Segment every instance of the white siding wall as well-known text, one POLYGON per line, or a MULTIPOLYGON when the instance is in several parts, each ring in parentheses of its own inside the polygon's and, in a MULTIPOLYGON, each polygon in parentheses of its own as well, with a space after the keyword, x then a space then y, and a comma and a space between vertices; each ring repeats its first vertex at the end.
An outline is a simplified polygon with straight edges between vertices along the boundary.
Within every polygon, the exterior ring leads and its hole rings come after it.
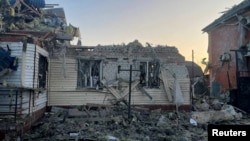
MULTIPOLYGON (((40 54, 45 57, 47 57, 49 56, 47 51, 40 47, 34 44, 27 44, 27 48, 26 55, 27 55, 26 60, 26 67, 29 66, 34 69, 26 70, 25 71, 25 87, 34 88, 38 88, 38 80, 39 58, 40 54), (34 84, 33 82, 34 80, 34 84), (34 68, 35 66, 35 69, 34 68), (35 74, 34 72, 35 71, 35 74)), ((47 93, 48 94, 47 90, 44 90, 44 91, 32 93, 32 100, 31 98, 32 103, 30 109, 31 113, 32 113, 46 107, 48 99, 47 93)), ((28 112, 27 110, 26 112, 28 112)))
MULTIPOLYGON (((15 112, 16 95, 16 92, 14 91, 1 91, 0 98, 0 103, 3 104, 7 104, 4 106, 0 106, 0 112, 15 112)), ((18 99, 17 104, 20 104, 22 101, 20 95, 18 95, 18 99)))
POLYGON ((47 95, 47 91, 43 91, 45 92, 36 93, 32 96, 34 96, 32 100, 32 104, 33 104, 31 107, 31 111, 34 112, 39 110, 45 107, 46 107, 47 103, 47 99, 48 99, 47 95))
POLYGON ((59 59, 50 59, 49 76, 49 86, 48 105, 71 105, 76 104, 73 99, 77 101, 81 101, 81 97, 85 97, 83 95, 79 97, 73 95, 74 91, 76 91, 77 85, 77 64, 76 59, 72 59, 66 58, 67 59, 61 58, 57 58, 59 59))
POLYGON ((40 47, 36 45, 32 44, 28 44, 27 47, 25 63, 26 63, 25 73, 25 77, 24 86, 30 88, 37 88, 38 86, 38 77, 39 59, 39 54, 44 55, 42 56, 48 57, 48 52, 43 49, 40 47), (36 51, 36 55, 35 53, 36 51), (35 69, 34 68, 35 66, 35 69), (35 71, 35 74, 34 72, 35 71))
POLYGON ((11 74, 3 76, 1 79, 2 80, 6 80, 8 83, 13 84, 18 87, 22 87, 33 88, 33 81, 34 83, 34 88, 37 88, 38 82, 38 72, 39 54, 44 55, 42 56, 48 57, 48 52, 43 49, 40 47, 33 44, 27 44, 26 54, 24 51, 23 53, 23 43, 21 42, 0 42, 0 46, 7 50, 7 45, 8 43, 10 50, 11 48, 11 56, 19 58, 18 59, 18 67, 17 71, 13 71, 11 74), (36 56, 35 61, 34 63, 35 51, 36 49, 36 56), (24 78, 23 81, 23 85, 22 82, 22 77, 24 78), (34 71, 34 67, 35 69, 35 74, 34 71), (33 79, 34 77, 35 75, 35 79, 33 79), (35 67, 34 65, 35 63, 35 67))
MULTIPOLYGON (((161 81, 161 85, 160 88, 152 88, 154 89, 149 88, 145 88, 145 90, 152 98, 152 100, 147 96, 140 91, 141 90, 135 89, 130 93, 132 93, 131 102, 133 104, 139 104, 137 105, 144 104, 150 104, 159 105, 170 104, 169 100, 166 93, 164 89, 163 83, 161 81)), ((190 104, 190 99, 189 86, 188 84, 190 83, 189 80, 178 80, 181 87, 182 94, 183 100, 184 98, 184 103, 182 104, 186 105, 190 104)), ((170 81, 170 86, 173 87, 173 80, 170 81)), ((172 91, 171 91, 172 93, 174 92, 172 91)))
POLYGON ((49 87, 50 91, 69 91, 76 90, 77 86, 77 64, 76 59, 65 59, 65 63, 63 58, 58 58, 60 59, 50 59, 49 76, 49 82, 50 86, 49 87))
POLYGON ((34 62, 35 54, 35 46, 31 47, 31 45, 28 45, 27 48, 26 53, 24 57, 25 57, 25 64, 26 62, 25 67, 26 65, 24 72, 24 80, 25 78, 24 85, 25 87, 32 88, 36 86, 33 82, 37 82, 34 80, 38 80, 33 78, 37 78, 33 76, 38 76, 34 72, 35 67, 34 64, 38 64, 38 61, 34 62))
MULTIPOLYGON (((11 50, 11 56, 16 57, 18 57, 18 67, 17 71, 14 71, 11 73, 2 77, 0 81, 6 80, 8 84, 12 84, 11 86, 26 88, 38 88, 38 78, 39 54, 44 55, 42 56, 48 57, 48 52, 46 51, 42 48, 36 45, 32 44, 27 44, 26 52, 23 52, 23 43, 21 42, 0 42, 0 46, 5 47, 3 48, 7 49, 7 44, 8 44, 11 50)), ((20 95, 22 95, 22 97, 18 97, 18 103, 21 104, 21 108, 22 114, 28 114, 30 111, 32 115, 32 113, 45 107, 47 103, 47 90, 44 91, 39 93, 32 90, 24 89, 20 95)), ((15 97, 9 97, 9 95, 14 95, 13 92, 8 92, 0 91, 0 103, 15 103, 15 97)), ((5 111, 13 112, 13 107, 2 107, 1 109, 0 107, 0 112, 7 112, 5 111)))
POLYGON ((31 92, 31 96, 30 98, 30 93, 29 91, 25 91, 27 92, 23 93, 23 97, 22 100, 24 104, 23 105, 24 109, 23 107, 23 112, 21 113, 25 114, 29 114, 29 112, 32 116, 32 113, 37 111, 45 107, 46 107, 47 101, 47 94, 45 92, 37 93, 39 92, 34 93, 34 91, 31 92), (27 107, 31 106, 30 107, 30 108, 27 107))
MULTIPOLYGON (((24 89, 26 90, 20 91, 18 92, 17 103, 17 108, 18 114, 27 115, 27 114, 31 114, 32 116, 32 113, 45 107, 46 107, 47 101, 47 94, 46 92, 36 93, 35 94, 33 90, 24 89)), ((14 90, 10 90, 12 91, 1 91, 0 98, 0 103, 3 104, 8 104, 5 106, 0 106, 0 112, 15 112, 16 95, 16 91, 14 90)))
MULTIPOLYGON (((47 104, 51 106, 55 105, 59 106, 68 105, 66 106, 75 105, 84 105, 88 103, 103 104, 105 104, 110 105, 110 101, 117 99, 110 93, 98 91, 80 91, 74 90, 76 91, 63 91, 59 92, 59 91, 50 92, 49 95, 49 104, 47 104)), ((131 93, 131 104, 136 105, 169 105, 174 103, 169 102, 165 91, 163 88, 159 89, 153 89, 146 89, 146 90, 150 95, 152 98, 152 100, 147 96, 137 89, 132 90, 131 93)), ((190 98, 189 91, 183 91, 184 105, 186 105, 190 104, 190 98)), ((128 99, 128 95, 124 98, 128 99)))
MULTIPOLYGON (((64 63, 63 58, 58 59, 50 59, 49 81, 50 85, 49 90, 49 96, 48 105, 53 106, 58 106, 83 105, 88 103, 103 104, 110 104, 110 100, 114 100, 116 98, 112 94, 107 91, 83 90, 76 90, 77 84, 77 66, 76 59, 72 59, 66 58, 64 63), (64 67, 63 63, 66 65, 64 67)), ((147 92, 152 96, 152 100, 147 96, 137 89, 132 90, 132 104, 139 105, 169 105, 173 104, 168 100, 166 92, 165 92, 163 84, 161 82, 161 87, 158 89, 146 89, 147 92)), ((188 73, 186 68, 182 66, 167 66, 173 68, 173 72, 177 73, 177 80, 180 85, 184 102, 183 104, 190 104, 190 95, 189 91, 190 83, 188 76, 187 77, 188 73)), ((117 64, 113 63, 114 62, 109 62, 104 65, 103 70, 103 77, 107 78, 107 80, 114 80, 117 70, 117 64), (115 68, 110 67, 115 65, 115 68), (108 77, 111 76, 111 78, 108 77)), ((173 87, 174 78, 170 74, 167 77, 171 86, 173 87)), ((123 67, 127 69, 126 65, 124 63, 123 67)))

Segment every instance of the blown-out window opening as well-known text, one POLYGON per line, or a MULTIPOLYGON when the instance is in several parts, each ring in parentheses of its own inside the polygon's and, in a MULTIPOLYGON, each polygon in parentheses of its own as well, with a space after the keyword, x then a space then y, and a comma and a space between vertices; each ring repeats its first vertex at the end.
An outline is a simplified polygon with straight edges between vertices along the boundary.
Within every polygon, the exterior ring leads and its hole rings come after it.
POLYGON ((40 53, 39 56, 39 65, 38 76, 39 88, 46 88, 47 80, 48 63, 48 61, 46 57, 41 55, 40 53))
POLYGON ((78 74, 77 87, 80 88, 94 88, 99 89, 100 87, 101 67, 101 60, 93 60, 79 59, 78 62, 78 74))
POLYGON ((158 88, 160 85, 160 81, 159 74, 160 64, 157 62, 140 62, 140 83, 142 86, 146 86, 150 88, 158 88))

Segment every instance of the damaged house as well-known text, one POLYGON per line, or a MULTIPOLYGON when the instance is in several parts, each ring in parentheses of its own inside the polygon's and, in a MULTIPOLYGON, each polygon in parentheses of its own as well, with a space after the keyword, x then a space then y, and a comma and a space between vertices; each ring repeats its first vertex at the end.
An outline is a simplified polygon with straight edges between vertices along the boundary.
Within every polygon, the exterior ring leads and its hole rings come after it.
POLYGON ((250 23, 250 13, 249 15, 250 1, 248 0, 244 0, 239 4, 234 6, 228 10, 220 17, 201 30, 208 33, 208 52, 209 60, 207 70, 209 70, 210 78, 211 94, 214 96, 218 96, 221 94, 230 93, 230 102, 234 105, 249 112, 250 102, 250 92, 249 88, 250 82, 249 64, 250 58, 250 29, 249 31, 250 23))
POLYGON ((30 128, 33 123, 42 116, 48 107, 57 106, 71 107, 74 106, 112 106, 118 104, 137 106, 153 109, 158 109, 175 110, 176 108, 189 111, 191 102, 190 89, 190 72, 185 65, 185 58, 178 51, 176 47, 168 46, 152 46, 148 43, 144 46, 136 40, 126 45, 115 45, 81 46, 81 42, 77 45, 71 45, 70 42, 76 37, 80 38, 79 29, 66 22, 65 14, 63 8, 54 8, 55 4, 45 4, 44 0, 8 0, 0 2, 0 56, 0 122, 2 126, 0 128, 0 139, 2 134, 10 131, 21 132, 25 129, 30 128))
POLYGON ((62 55, 55 55, 50 58, 49 77, 49 91, 48 106, 69 106, 73 105, 84 106, 89 104, 112 105, 118 102, 123 102, 126 104, 131 94, 131 105, 136 106, 141 106, 149 108, 175 109, 175 105, 180 104, 182 109, 189 110, 190 108, 190 80, 188 71, 185 65, 182 65, 185 61, 184 57, 178 53, 177 47, 161 46, 152 47, 149 43, 145 48, 140 42, 136 40, 126 45, 115 45, 105 46, 99 45, 94 47, 80 46, 72 46, 62 55))
POLYGON ((48 80, 49 56, 62 44, 69 44, 69 41, 76 37, 78 29, 71 25, 67 25, 63 8, 52 8, 54 4, 46 5, 44 0, 30 1, 21 0, 11 1, 6 0, 0 2, 0 62, 0 126, 0 138, 2 138, 2 133, 13 131, 13 135, 16 131, 18 132, 30 128, 31 124, 43 115, 46 109, 48 98, 48 80))

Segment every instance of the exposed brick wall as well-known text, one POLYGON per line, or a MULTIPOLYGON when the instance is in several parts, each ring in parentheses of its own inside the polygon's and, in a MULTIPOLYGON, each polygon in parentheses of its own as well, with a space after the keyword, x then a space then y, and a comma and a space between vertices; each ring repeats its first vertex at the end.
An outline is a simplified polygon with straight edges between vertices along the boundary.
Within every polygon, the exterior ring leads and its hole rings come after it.
POLYGON ((179 53, 176 47, 161 46, 153 47, 144 47, 124 46, 97 46, 92 49, 93 50, 81 48, 81 49, 72 48, 68 48, 67 51, 67 56, 72 56, 74 57, 78 55, 79 56, 89 58, 89 57, 104 58, 118 58, 147 59, 152 59, 156 58, 160 60, 165 62, 176 63, 181 63, 185 62, 185 57, 180 54, 179 53))
MULTIPOLYGON (((208 51, 209 57, 209 62, 211 63, 212 67, 210 71, 210 80, 212 80, 214 75, 215 75, 215 80, 220 83, 221 91, 222 93, 227 91, 229 88, 229 80, 233 89, 237 87, 236 74, 236 65, 235 52, 229 50, 235 50, 239 49, 239 42, 240 34, 239 30, 238 25, 224 25, 219 27, 209 32, 208 31, 209 39, 208 51), (224 52, 227 52, 231 54, 231 59, 233 59, 229 62, 227 62, 222 65, 222 63, 219 58, 224 52)), ((245 37, 243 41, 243 45, 247 43, 248 40, 249 42, 249 32, 247 32, 245 37)))

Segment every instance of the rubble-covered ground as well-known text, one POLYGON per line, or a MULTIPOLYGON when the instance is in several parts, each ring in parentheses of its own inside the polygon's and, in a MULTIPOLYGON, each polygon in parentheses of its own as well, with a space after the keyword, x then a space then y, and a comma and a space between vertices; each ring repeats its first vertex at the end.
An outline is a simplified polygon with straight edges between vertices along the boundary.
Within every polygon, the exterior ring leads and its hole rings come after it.
MULTIPOLYGON (((56 107, 52 107, 51 111, 46 113, 43 118, 33 125, 31 130, 23 135, 22 140, 42 141, 63 140, 101 141, 207 141, 207 126, 209 123, 218 124, 250 124, 250 120, 247 113, 241 112, 241 118, 223 118, 217 117, 216 120, 211 120, 205 123, 199 123, 192 119, 192 112, 178 111, 164 111, 160 109, 150 111, 147 109, 136 107, 131 107, 131 112, 128 116, 128 107, 124 105, 119 105, 106 108, 93 108, 85 109, 78 107, 68 109, 56 107), (130 114, 130 120, 127 119, 130 114)), ((210 112, 215 110, 209 109, 210 112)), ((206 112, 205 110, 200 112, 206 112)))
POLYGON ((56 140, 73 138, 73 132, 80 139, 88 140, 99 141, 113 140, 130 141, 165 141, 169 140, 173 141, 175 140, 179 141, 198 140, 205 140, 207 135, 205 126, 201 127, 191 125, 189 121, 191 115, 187 112, 179 112, 179 116, 174 112, 170 112, 159 110, 149 111, 145 110, 133 111, 131 113, 130 123, 128 119, 127 108, 125 107, 117 107, 108 112, 111 113, 110 117, 96 117, 96 119, 92 118, 82 117, 71 117, 63 112, 58 112, 54 114, 50 113, 43 117, 32 130, 28 133, 24 135, 24 138, 35 140, 56 140))

